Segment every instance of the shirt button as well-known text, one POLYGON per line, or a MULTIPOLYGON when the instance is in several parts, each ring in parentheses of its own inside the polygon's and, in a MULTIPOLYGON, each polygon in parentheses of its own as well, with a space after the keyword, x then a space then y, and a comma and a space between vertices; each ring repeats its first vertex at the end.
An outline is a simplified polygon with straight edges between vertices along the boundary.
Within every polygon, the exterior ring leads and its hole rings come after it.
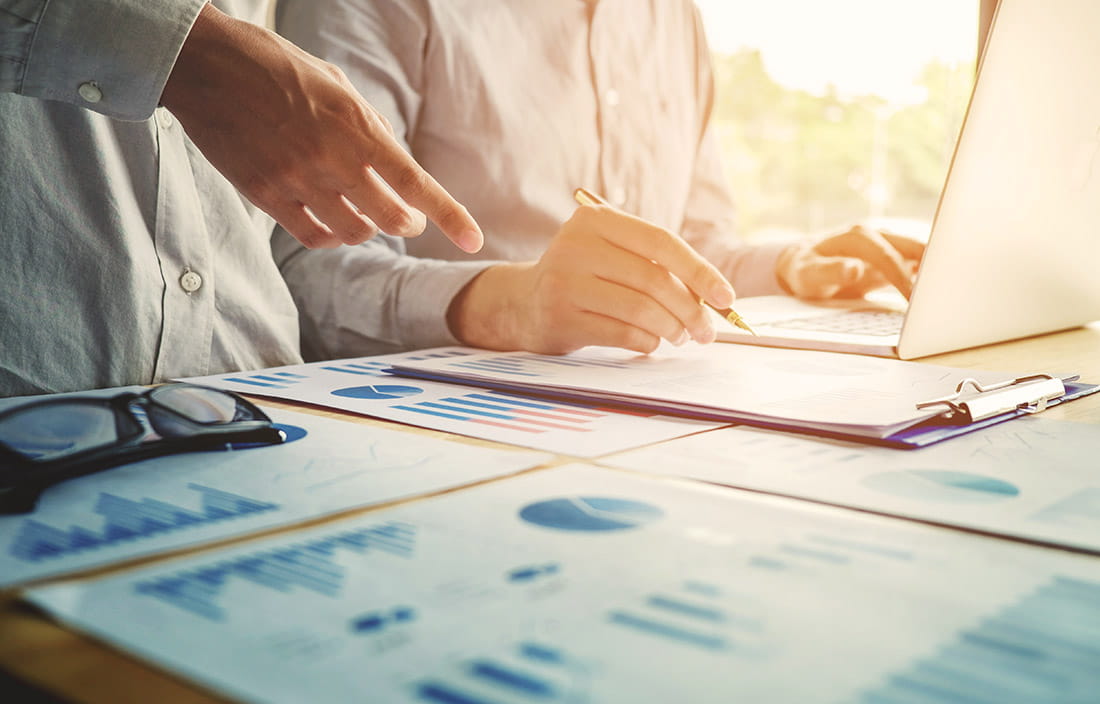
POLYGON ((170 112, 164 108, 159 108, 156 112, 156 119, 161 128, 168 129, 172 127, 174 123, 174 120, 170 112))
POLYGON ((186 269, 179 280, 181 287, 186 293, 190 294, 196 291, 202 286, 203 280, 199 274, 189 269, 186 269))
POLYGON ((95 81, 89 81, 81 84, 78 88, 78 93, 87 103, 97 103, 101 101, 103 96, 100 88, 95 81))
POLYGON ((626 204, 627 195, 625 189, 621 187, 616 187, 611 189, 609 195, 611 203, 620 208, 626 204))
POLYGON ((610 89, 605 92, 605 101, 608 106, 613 108, 618 106, 620 103, 620 95, 618 91, 614 89, 610 89))

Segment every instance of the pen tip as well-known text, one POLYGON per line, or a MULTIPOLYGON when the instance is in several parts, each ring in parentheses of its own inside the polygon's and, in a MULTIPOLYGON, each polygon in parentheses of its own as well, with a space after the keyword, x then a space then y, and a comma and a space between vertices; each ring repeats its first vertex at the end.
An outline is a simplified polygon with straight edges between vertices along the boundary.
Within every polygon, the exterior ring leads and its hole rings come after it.
POLYGON ((754 336, 758 336, 756 332, 742 319, 740 317, 734 322, 736 326, 750 333, 754 336))

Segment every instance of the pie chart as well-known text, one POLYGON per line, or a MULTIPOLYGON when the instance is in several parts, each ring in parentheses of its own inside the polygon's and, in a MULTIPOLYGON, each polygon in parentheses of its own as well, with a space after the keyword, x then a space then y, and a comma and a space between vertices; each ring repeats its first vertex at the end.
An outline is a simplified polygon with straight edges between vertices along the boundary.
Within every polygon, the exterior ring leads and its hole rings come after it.
POLYGON ((422 393, 422 389, 417 387, 398 385, 388 385, 376 384, 343 388, 331 392, 333 396, 371 400, 397 400, 422 393))
POLYGON ((650 504, 626 499, 599 497, 567 497, 546 500, 527 505, 519 513, 520 518, 533 525, 564 531, 601 532, 631 529, 650 523, 662 517, 663 513, 659 508, 650 504))
POLYGON ((1001 479, 972 473, 947 470, 915 469, 874 474, 862 480, 864 486, 885 493, 904 498, 945 503, 987 503, 1001 501, 1018 496, 1020 492, 1017 486, 1001 479))

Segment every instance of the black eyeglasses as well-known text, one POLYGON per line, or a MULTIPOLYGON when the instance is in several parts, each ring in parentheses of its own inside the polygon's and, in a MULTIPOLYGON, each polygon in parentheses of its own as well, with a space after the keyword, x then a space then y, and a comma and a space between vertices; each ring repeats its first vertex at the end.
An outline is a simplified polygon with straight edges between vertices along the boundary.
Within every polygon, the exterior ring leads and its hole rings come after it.
POLYGON ((285 441, 285 436, 259 408, 232 392, 178 382, 154 388, 142 393, 126 393, 104 398, 71 396, 34 401, 0 413, 0 513, 23 513, 32 510, 41 491, 57 482, 133 461, 182 452, 229 449, 234 445, 275 444, 285 441))

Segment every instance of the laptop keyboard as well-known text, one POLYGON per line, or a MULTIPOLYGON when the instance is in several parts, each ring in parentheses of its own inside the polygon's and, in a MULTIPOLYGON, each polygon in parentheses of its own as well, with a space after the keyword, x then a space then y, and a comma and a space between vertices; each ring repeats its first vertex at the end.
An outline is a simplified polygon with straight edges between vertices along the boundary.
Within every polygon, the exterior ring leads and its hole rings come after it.
POLYGON ((846 311, 844 312, 832 312, 824 314, 769 323, 769 327, 830 332, 835 333, 860 334, 876 336, 889 336, 899 334, 904 317, 903 312, 875 311, 846 311))

